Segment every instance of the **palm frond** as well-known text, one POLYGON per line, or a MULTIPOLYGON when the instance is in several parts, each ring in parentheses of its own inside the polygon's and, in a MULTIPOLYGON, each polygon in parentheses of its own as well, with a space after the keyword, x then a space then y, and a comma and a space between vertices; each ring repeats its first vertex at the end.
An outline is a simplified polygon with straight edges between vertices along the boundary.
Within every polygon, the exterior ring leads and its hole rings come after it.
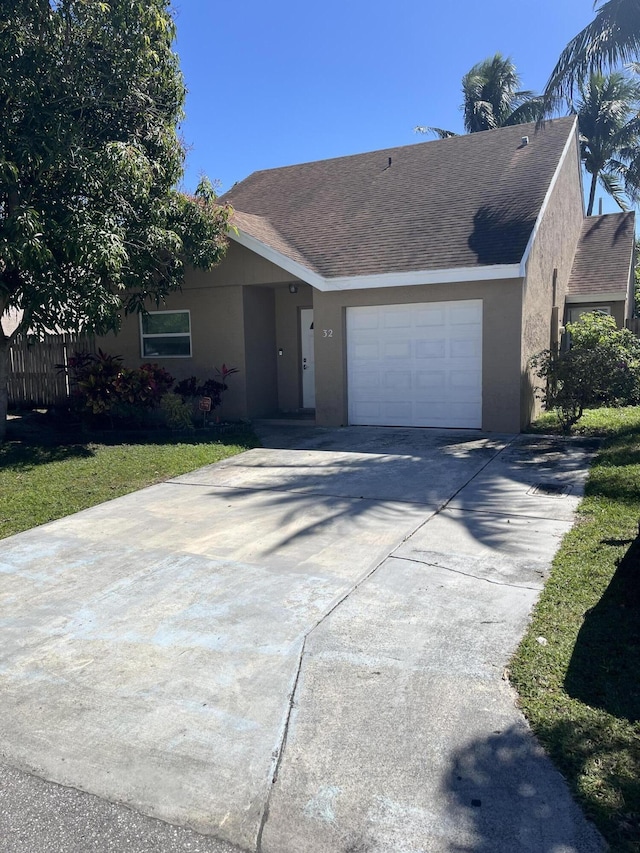
POLYGON ((552 72, 544 92, 545 100, 548 106, 562 98, 571 98, 576 81, 589 76, 593 72, 601 72, 607 68, 637 60, 640 54, 640 2, 636 0, 606 0, 597 11, 595 19, 573 38, 565 48, 552 72))
POLYGON ((614 173, 604 171, 599 174, 599 181, 606 191, 614 200, 623 211, 629 210, 629 206, 625 197, 626 192, 624 187, 624 183, 620 180, 619 176, 614 173))
POLYGON ((538 121, 544 117, 545 102, 542 96, 537 96, 532 94, 529 100, 522 103, 511 112, 511 113, 503 125, 508 126, 536 121, 538 121))
POLYGON ((414 126, 414 132, 424 134, 432 134, 441 140, 458 136, 459 134, 445 129, 429 126, 414 126))

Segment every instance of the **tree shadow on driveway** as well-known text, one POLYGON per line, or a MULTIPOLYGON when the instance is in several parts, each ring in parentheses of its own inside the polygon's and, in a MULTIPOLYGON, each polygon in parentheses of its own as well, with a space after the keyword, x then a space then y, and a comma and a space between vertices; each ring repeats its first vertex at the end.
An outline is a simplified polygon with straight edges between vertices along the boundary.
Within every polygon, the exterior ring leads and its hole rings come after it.
MULTIPOLYGON (((318 506, 324 506, 333 520, 356 517, 371 509, 372 502, 392 506, 402 516, 402 502, 424 508, 429 516, 447 506, 458 510, 458 520, 472 538, 487 548, 499 550, 512 535, 501 523, 511 516, 549 518, 570 523, 587 475, 589 458, 598 442, 554 437, 489 435, 473 431, 351 427, 339 429, 316 429, 305 427, 258 430, 265 449, 246 454, 220 466, 204 484, 233 488, 262 490, 274 505, 291 506, 292 516, 301 495, 313 496, 318 506), (535 493, 538 485, 549 488, 549 494, 535 493), (559 494, 550 494, 557 487, 559 494)), ((315 529, 312 520, 303 535, 311 535, 315 529)))

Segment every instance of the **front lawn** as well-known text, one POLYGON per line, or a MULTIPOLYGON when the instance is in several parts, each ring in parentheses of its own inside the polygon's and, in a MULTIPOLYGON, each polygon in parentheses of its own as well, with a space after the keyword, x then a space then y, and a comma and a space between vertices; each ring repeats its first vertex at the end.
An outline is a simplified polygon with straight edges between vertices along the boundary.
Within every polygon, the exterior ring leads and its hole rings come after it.
POLYGON ((576 524, 564 540, 553 564, 552 573, 533 615, 533 621, 510 666, 511 681, 519 693, 521 706, 537 736, 569 783, 576 797, 616 853, 638 853, 640 846, 640 407, 621 409, 604 409, 587 412, 577 428, 584 434, 603 434, 607 437, 593 465, 576 524))
POLYGON ((43 435, 31 435, 11 440, 0 446, 0 539, 130 492, 234 455, 257 444, 255 436, 250 434, 219 439, 214 437, 153 439, 138 442, 129 437, 126 443, 118 443, 115 438, 108 443, 52 441, 43 435))

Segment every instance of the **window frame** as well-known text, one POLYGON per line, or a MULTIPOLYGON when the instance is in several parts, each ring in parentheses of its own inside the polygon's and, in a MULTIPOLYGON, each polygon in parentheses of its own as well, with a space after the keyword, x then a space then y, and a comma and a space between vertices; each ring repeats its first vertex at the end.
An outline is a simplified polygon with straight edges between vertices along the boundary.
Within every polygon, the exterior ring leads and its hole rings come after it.
POLYGON ((612 315, 611 307, 609 304, 591 305, 586 303, 584 304, 575 304, 567 306, 568 307, 567 316, 568 316, 567 323, 571 323, 576 322, 582 314, 589 313, 599 313, 610 316, 612 315), (577 319, 572 319, 572 311, 579 311, 577 319))
POLYGON ((141 359, 155 358, 160 359, 191 358, 193 355, 192 332, 190 309, 174 309, 170 310, 148 311, 139 314, 140 346, 141 359), (154 316, 162 314, 186 314, 188 318, 189 331, 176 333, 145 333, 143 323, 144 316, 154 316), (145 340, 151 340, 159 338, 188 338, 189 344, 189 354, 158 355, 145 355, 145 340))

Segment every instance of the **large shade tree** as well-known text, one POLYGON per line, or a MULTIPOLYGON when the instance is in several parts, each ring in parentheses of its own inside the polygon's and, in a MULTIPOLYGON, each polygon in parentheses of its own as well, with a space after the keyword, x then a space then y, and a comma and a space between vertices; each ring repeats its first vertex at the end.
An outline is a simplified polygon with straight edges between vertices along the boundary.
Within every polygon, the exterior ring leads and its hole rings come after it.
MULTIPOLYGON (((473 133, 538 120, 542 115, 542 98, 531 91, 522 90, 520 78, 512 59, 497 53, 473 66, 462 79, 463 102, 461 108, 464 118, 464 126, 467 133, 473 133)), ((436 127, 417 126, 416 131, 426 133, 433 133, 442 139, 457 135, 451 131, 436 127)))
POLYGON ((627 199, 636 201, 640 184, 638 169, 640 122, 638 118, 638 107, 640 103, 640 84, 620 71, 607 75, 592 73, 587 81, 578 83, 579 96, 571 111, 577 114, 580 139, 581 155, 585 170, 591 177, 587 211, 587 215, 592 215, 598 181, 622 209, 627 209, 627 199))
POLYGON ((595 19, 576 35, 565 48, 552 72, 544 94, 547 107, 561 99, 570 97, 577 81, 588 79, 592 72, 601 72, 606 69, 637 60, 640 55, 640 0, 596 0, 593 7, 597 7, 595 19))
POLYGON ((205 181, 193 197, 175 190, 183 172, 184 151, 177 132, 186 93, 173 45, 175 30, 169 0, 3 0, 0 26, 0 314, 13 309, 22 317, 19 327, 9 336, 0 325, 0 441, 5 435, 8 358, 12 337, 22 331, 41 333, 53 329, 102 332, 117 328, 122 313, 141 310, 149 299, 160 302, 169 291, 179 288, 186 262, 205 268, 217 263, 225 249, 229 210, 216 205, 212 189, 205 181))

